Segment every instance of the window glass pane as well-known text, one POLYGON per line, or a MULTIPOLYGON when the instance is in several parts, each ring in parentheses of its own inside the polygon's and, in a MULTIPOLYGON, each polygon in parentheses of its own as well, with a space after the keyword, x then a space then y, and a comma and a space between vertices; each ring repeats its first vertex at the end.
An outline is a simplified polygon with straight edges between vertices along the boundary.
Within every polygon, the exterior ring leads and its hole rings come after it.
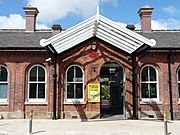
POLYGON ((43 68, 39 66, 38 67, 38 81, 45 81, 45 72, 43 68))
POLYGON ((79 98, 83 98, 83 84, 82 83, 78 83, 74 85, 76 85, 76 98, 79 99, 79 98))
POLYGON ((74 66, 73 66, 69 68, 67 72, 67 81, 69 82, 73 82, 74 74, 74 66))
POLYGON ((179 91, 179 99, 180 97, 180 83, 178 83, 179 91))
POLYGON ((1 83, 0 86, 0 99, 7 99, 8 87, 7 83, 1 83))
POLYGON ((148 84, 146 83, 141 83, 141 98, 149 98, 148 84))
POLYGON ((156 77, 156 72, 154 68, 149 66, 150 72, 150 81, 156 81, 157 80, 156 77))
POLYGON ((36 66, 32 68, 30 72, 30 81, 37 81, 37 66, 36 66))
POLYGON ((150 98, 157 98, 157 88, 156 90, 157 86, 156 88, 156 83, 151 83, 150 86, 150 98))
POLYGON ((74 98, 74 84, 72 83, 67 83, 67 98, 74 98))
POLYGON ((178 75, 178 81, 180 81, 180 70, 179 68, 178 75))
POLYGON ((7 81, 7 71, 5 67, 1 66, 0 67, 0 81, 7 81))
POLYGON ((37 84, 35 83, 30 83, 29 94, 29 98, 36 98, 37 86, 37 84))
POLYGON ((141 81, 148 81, 148 67, 146 67, 148 66, 144 67, 141 73, 141 81))
POLYGON ((38 86, 38 98, 45 98, 45 84, 43 83, 39 83, 38 86))
POLYGON ((82 70, 78 67, 76 65, 76 76, 74 77, 76 77, 74 81, 77 82, 82 82, 83 80, 82 70))

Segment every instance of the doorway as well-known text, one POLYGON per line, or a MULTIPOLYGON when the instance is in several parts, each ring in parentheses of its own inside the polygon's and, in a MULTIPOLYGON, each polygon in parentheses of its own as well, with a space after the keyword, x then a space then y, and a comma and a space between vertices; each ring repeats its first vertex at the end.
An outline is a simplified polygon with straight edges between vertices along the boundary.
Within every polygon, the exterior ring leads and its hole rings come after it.
POLYGON ((124 116, 124 105, 125 107, 124 98, 124 71, 122 67, 119 63, 115 62, 107 62, 101 67, 100 74, 100 81, 101 95, 100 110, 101 118, 106 118, 116 116, 119 118, 125 117, 124 116))

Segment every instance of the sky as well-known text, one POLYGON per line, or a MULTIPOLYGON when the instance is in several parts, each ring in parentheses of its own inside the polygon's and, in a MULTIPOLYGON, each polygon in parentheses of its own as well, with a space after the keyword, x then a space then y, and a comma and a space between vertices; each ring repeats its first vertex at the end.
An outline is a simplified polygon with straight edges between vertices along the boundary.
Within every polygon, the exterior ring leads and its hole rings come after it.
POLYGON ((40 12, 37 17, 37 29, 50 29, 53 24, 60 24, 63 29, 67 29, 71 27, 96 14, 97 5, 100 9, 100 14, 116 22, 123 27, 126 27, 127 24, 134 24, 138 30, 140 27, 140 20, 139 16, 137 12, 142 6, 148 5, 154 8, 152 16, 152 29, 156 30, 180 29, 180 0, 0 0, 0 29, 25 29, 25 15, 23 9, 24 6, 30 5, 38 8, 39 12, 40 12))

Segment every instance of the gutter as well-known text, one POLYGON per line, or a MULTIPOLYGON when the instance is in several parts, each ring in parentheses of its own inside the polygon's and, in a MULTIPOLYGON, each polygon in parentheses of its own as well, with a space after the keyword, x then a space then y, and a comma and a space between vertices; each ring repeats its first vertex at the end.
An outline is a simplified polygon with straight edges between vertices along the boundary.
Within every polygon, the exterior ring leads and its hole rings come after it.
POLYGON ((135 75, 136 69, 136 55, 132 55, 131 58, 132 56, 132 89, 133 93, 132 91, 133 97, 132 95, 133 100, 132 98, 133 104, 133 115, 132 119, 136 120, 137 119, 138 119, 137 115, 136 111, 137 113, 136 102, 136 73, 135 75))

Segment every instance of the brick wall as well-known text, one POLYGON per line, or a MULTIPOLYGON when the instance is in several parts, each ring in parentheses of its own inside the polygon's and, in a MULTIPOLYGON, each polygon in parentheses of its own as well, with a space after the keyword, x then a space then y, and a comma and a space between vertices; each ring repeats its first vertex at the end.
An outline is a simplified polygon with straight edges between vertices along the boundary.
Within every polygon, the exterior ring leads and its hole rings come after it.
MULTIPOLYGON (((81 111, 81 113, 94 113, 94 111, 96 116, 100 111, 100 103, 88 103, 87 98, 88 97, 87 88, 88 83, 98 83, 100 75, 100 70, 104 63, 114 60, 122 65, 124 69, 125 75, 125 87, 126 91, 125 100, 125 104, 126 114, 131 117, 132 115, 132 72, 131 61, 130 57, 121 51, 100 40, 94 39, 89 39, 81 44, 65 52, 58 57, 57 71, 58 75, 57 98, 57 105, 58 117, 63 118, 66 112, 76 112, 81 111), (65 92, 65 72, 68 67, 73 64, 76 64, 82 67, 84 71, 84 103, 76 105, 64 102, 65 92), (88 55, 92 52, 91 45, 95 40, 97 44, 97 49, 98 57, 91 57, 88 55)), ((17 113, 18 112, 28 115, 29 110, 33 109, 35 113, 41 117, 50 117, 53 110, 53 65, 44 61, 48 58, 47 52, 34 52, 2 51, 0 54, 0 64, 6 65, 9 72, 9 76, 8 89, 9 97, 8 104, 0 104, 0 114, 7 112, 8 113, 13 112, 17 113), (43 64, 47 72, 47 87, 46 91, 47 99, 47 103, 43 104, 29 104, 26 102, 27 92, 27 73, 30 67, 35 64, 43 64)), ((142 118, 146 112, 148 116, 152 114, 156 116, 158 111, 159 112, 157 117, 162 116, 163 109, 169 110, 170 105, 169 96, 169 91, 168 64, 167 59, 168 53, 164 52, 149 52, 141 58, 137 64, 137 68, 136 72, 137 78, 136 82, 137 100, 137 104, 138 112, 142 113, 138 116, 142 118), (156 103, 147 103, 140 101, 140 71, 142 67, 147 64, 151 64, 158 70, 159 92, 159 96, 160 102, 156 103)), ((173 106, 174 112, 178 114, 180 110, 180 104, 178 96, 177 73, 180 63, 179 52, 173 53, 172 74, 172 82, 173 102, 173 106)))
POLYGON ((0 55, 0 63, 4 65, 6 65, 9 75, 8 86, 8 103, 4 104, 0 104, 0 112, 20 112, 24 113, 25 112, 29 112, 31 108, 32 109, 36 112, 52 112, 52 95, 53 89, 52 91, 53 86, 52 77, 52 65, 48 65, 45 61, 48 57, 46 52, 23 52, 7 51, 9 52, 3 51, 0 55), (47 74, 47 81, 46 85, 47 85, 46 91, 47 99, 47 103, 42 105, 42 104, 35 103, 37 104, 29 104, 27 101, 27 91, 28 87, 27 82, 27 76, 29 68, 36 64, 40 64, 44 66, 46 70, 47 74))

